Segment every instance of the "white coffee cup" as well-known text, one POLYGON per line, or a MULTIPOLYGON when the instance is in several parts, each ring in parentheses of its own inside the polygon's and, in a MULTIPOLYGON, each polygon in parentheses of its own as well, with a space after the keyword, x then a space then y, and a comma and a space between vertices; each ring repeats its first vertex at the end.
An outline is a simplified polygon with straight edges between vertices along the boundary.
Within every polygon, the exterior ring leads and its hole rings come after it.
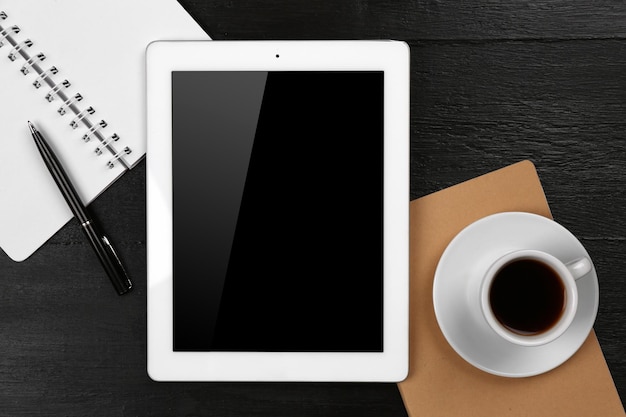
POLYGON ((578 303, 578 293, 576 281, 590 272, 592 268, 591 260, 584 257, 565 264, 554 256, 546 252, 528 249, 510 251, 494 259, 482 276, 478 290, 482 315, 493 331, 502 338, 512 343, 522 346, 537 346, 549 343, 560 337, 571 325, 576 314, 578 303), (536 323, 530 323, 512 325, 515 316, 523 318, 522 311, 536 323), (520 296, 515 285, 525 286, 526 296, 520 296), (493 285, 497 283, 500 287, 508 285, 508 293, 504 294, 493 285), (522 271, 526 274, 542 274, 541 278, 521 275, 522 271), (552 290, 542 284, 551 280, 552 290), (553 291, 557 296, 543 293, 553 291), (517 275, 509 272, 517 269, 517 275), (501 298, 494 301, 494 297, 501 298), (511 318, 507 320, 507 313, 511 318), (512 283, 503 282, 508 280, 512 283))
MULTIPOLYGON (((599 290, 597 275, 588 253, 578 239, 560 224, 543 216, 521 212, 503 212, 484 217, 469 225, 457 234, 443 252, 435 272, 433 284, 433 306, 439 328, 451 347, 465 360, 479 369, 496 375, 510 377, 528 377, 550 371, 570 358, 583 344, 591 331, 598 310, 599 290), (502 311, 493 311, 490 298, 492 287, 497 291, 499 271, 522 260, 536 261, 550 269, 561 289, 560 311, 555 320, 530 332, 521 332, 509 323, 503 325, 502 311)), ((513 293, 504 300, 522 301, 531 298, 513 293)))

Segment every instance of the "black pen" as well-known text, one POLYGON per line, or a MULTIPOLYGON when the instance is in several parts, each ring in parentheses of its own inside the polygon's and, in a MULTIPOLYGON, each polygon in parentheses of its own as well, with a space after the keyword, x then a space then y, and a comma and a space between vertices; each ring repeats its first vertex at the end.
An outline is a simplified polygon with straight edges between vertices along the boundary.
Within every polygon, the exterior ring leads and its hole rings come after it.
POLYGON ((98 257, 101 263, 119 295, 127 293, 133 286, 108 238, 100 232, 88 210, 82 203, 75 189, 64 170, 61 164, 39 131, 38 132, 29 120, 28 124, 37 147, 48 169, 58 186, 71 210, 80 222, 82 227, 98 257))

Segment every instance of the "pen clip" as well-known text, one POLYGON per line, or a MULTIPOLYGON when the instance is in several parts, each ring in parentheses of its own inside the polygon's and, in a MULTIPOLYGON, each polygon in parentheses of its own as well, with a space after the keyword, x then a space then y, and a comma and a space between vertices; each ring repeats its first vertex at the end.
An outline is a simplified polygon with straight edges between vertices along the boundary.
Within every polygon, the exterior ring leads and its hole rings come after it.
POLYGON ((109 260, 111 260, 112 267, 116 269, 118 272, 116 275, 119 281, 113 283, 119 295, 121 295, 131 290, 132 288, 132 282, 128 278, 125 270, 116 252, 108 239, 105 235, 102 235, 101 239, 104 244, 105 249, 109 252, 109 260))
POLYGON ((85 233, 91 242, 94 249, 104 269, 118 294, 122 295, 128 292, 132 289, 133 285, 128 277, 124 268, 117 254, 108 238, 103 234, 92 220, 86 219, 81 225, 85 233))

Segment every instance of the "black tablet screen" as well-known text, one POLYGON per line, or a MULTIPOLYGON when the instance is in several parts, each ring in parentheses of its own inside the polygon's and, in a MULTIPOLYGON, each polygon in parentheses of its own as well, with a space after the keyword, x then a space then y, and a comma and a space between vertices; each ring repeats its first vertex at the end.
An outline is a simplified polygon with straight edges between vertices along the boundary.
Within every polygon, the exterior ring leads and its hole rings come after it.
POLYGON ((383 351, 383 72, 307 71, 255 72, 176 71, 172 72, 173 160, 173 243, 174 351, 383 351))

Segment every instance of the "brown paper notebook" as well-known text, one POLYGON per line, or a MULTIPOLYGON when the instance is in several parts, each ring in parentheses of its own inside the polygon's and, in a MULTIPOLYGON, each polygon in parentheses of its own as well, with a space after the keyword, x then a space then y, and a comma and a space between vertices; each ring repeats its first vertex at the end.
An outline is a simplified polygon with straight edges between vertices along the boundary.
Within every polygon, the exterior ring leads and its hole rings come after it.
POLYGON ((534 416, 596 416, 611 417, 624 415, 624 410, 594 332, 592 332, 579 351, 561 366, 545 374, 526 378, 505 378, 486 373, 465 362, 447 343, 436 322, 432 298, 433 277, 440 257, 452 238, 469 224, 487 215, 508 211, 525 211, 552 218, 535 166, 530 161, 524 161, 410 202, 410 355, 409 374, 406 380, 398 384, 409 417, 534 416))

